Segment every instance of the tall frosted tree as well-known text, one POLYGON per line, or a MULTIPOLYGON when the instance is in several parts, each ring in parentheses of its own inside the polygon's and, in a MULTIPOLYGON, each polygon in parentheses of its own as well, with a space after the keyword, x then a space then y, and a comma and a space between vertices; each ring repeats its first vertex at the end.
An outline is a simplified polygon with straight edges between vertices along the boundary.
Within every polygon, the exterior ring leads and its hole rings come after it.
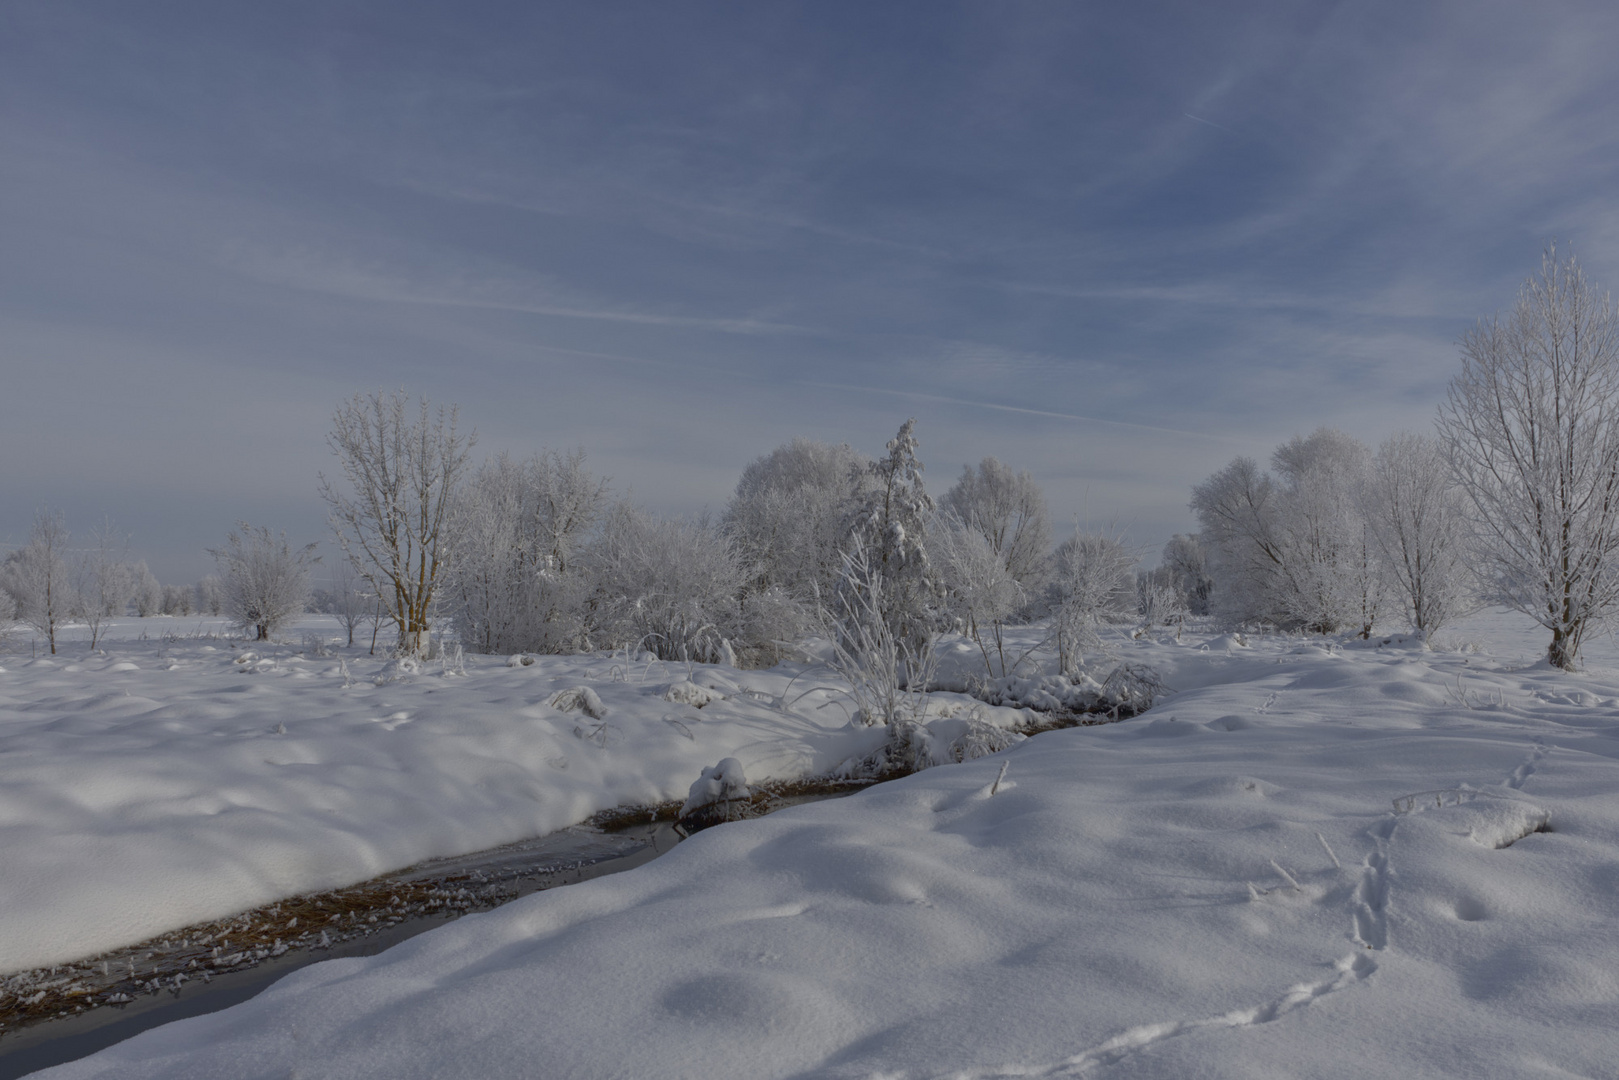
POLYGON ((1364 514, 1414 629, 1425 637, 1472 607, 1474 593, 1463 496, 1453 481, 1443 447, 1431 437, 1401 432, 1382 442, 1373 461, 1363 492, 1364 514))
POLYGON ((1255 461, 1241 457, 1193 488, 1191 506, 1201 522, 1200 545, 1206 553, 1216 609, 1230 622, 1259 620, 1328 634, 1346 628, 1367 636, 1379 613, 1385 589, 1382 565, 1368 524, 1360 510, 1358 496, 1369 466, 1366 446, 1339 431, 1323 428, 1306 437, 1297 437, 1277 448, 1272 460, 1277 476, 1263 473, 1255 461))
POLYGON ((74 563, 75 588, 79 595, 81 615, 90 633, 90 648, 97 648, 106 618, 122 614, 140 582, 135 568, 127 562, 127 539, 115 530, 110 521, 104 521, 102 525, 93 531, 89 547, 78 553, 74 563))
POLYGON ((36 514, 27 545, 9 555, 0 569, 0 582, 11 597, 19 617, 47 639, 51 654, 56 654, 57 632, 79 603, 71 578, 68 543, 70 538, 61 511, 41 510, 36 514))
POLYGON ((1572 669, 1577 663, 1583 639, 1592 626, 1619 609, 1619 323, 1609 297, 1588 284, 1575 258, 1559 259, 1554 245, 1544 253, 1540 273, 1526 281, 1509 313, 1481 321, 1461 338, 1461 366, 1439 411, 1438 424, 1454 475, 1469 503, 1473 543, 1494 600, 1530 615, 1551 633, 1546 659, 1556 667, 1572 669))
POLYGON ((745 468, 725 512, 723 524, 745 560, 754 568, 756 590, 780 589, 793 599, 806 600, 834 585, 842 567, 840 553, 846 545, 846 526, 851 510, 866 483, 870 462, 847 445, 832 445, 799 438, 755 460, 745 468))
POLYGON ((452 547, 448 522, 455 494, 466 468, 474 437, 458 432, 456 408, 432 410, 424 398, 413 411, 406 393, 357 395, 336 410, 328 442, 339 463, 347 487, 335 485, 322 476, 320 490, 331 510, 330 519, 341 550, 382 601, 389 617, 399 626, 399 651, 414 654, 425 650, 434 604, 449 569, 452 547))
POLYGON ((481 465, 457 497, 454 519, 456 557, 447 592, 452 619, 463 642, 470 649, 487 652, 559 652, 578 647, 586 634, 585 611, 591 580, 577 556, 606 509, 607 481, 585 469, 582 451, 565 455, 548 451, 521 462, 502 454, 481 465))
POLYGON ((1051 530, 1044 494, 1029 472, 1016 473, 994 457, 985 457, 977 467, 966 466, 961 477, 944 495, 940 504, 987 541, 1000 558, 1008 573, 1026 593, 1033 593, 1048 570, 1051 530))
MULTIPOLYGON (((926 543, 926 526, 935 504, 925 489, 922 475, 924 467, 917 455, 914 418, 907 420, 886 447, 887 454, 868 465, 865 488, 847 529, 852 543, 859 542, 871 572, 883 578, 883 615, 896 639, 908 642, 917 650, 933 630, 929 609, 939 592, 929 560, 926 543)), ((846 575, 839 587, 848 587, 851 580, 846 575)))

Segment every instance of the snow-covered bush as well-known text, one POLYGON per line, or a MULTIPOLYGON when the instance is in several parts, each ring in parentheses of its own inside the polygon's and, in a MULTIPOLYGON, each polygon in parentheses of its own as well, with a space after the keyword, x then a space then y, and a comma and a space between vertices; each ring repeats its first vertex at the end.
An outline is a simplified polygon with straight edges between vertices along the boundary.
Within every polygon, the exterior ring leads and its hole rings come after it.
POLYGON ((68 561, 69 534, 60 511, 41 510, 36 515, 27 545, 9 554, 0 566, 0 584, 12 600, 17 616, 47 639, 51 654, 56 653, 56 632, 79 604, 72 582, 68 561))
POLYGON ((592 581, 577 556, 602 515, 608 483, 584 468, 582 451, 567 455, 546 452, 519 463, 503 454, 484 464, 457 498, 453 522, 456 556, 445 594, 449 602, 452 622, 466 647, 484 653, 534 652, 557 653, 579 648, 588 631, 586 606, 592 581))
POLYGON ((705 518, 689 521, 659 518, 623 503, 609 512, 589 557, 595 588, 592 597, 595 636, 615 645, 641 645, 663 659, 720 662, 727 649, 727 642, 739 634, 743 616, 742 596, 750 579, 750 570, 729 536, 705 518))
POLYGON ((550 707, 563 712, 578 711, 593 719, 606 720, 608 710, 595 691, 587 686, 577 686, 556 692, 548 701, 550 707))
POLYGON ((735 757, 727 757, 712 767, 704 767, 700 776, 690 787, 688 795, 679 812, 679 818, 686 818, 701 809, 733 801, 750 799, 752 794, 741 764, 735 757))
POLYGON ((1189 613, 1186 599, 1179 587, 1178 577, 1172 569, 1162 565, 1150 571, 1138 571, 1136 577, 1136 592, 1137 610, 1144 628, 1179 625, 1189 613))
POLYGON ((925 711, 927 694, 935 669, 934 635, 927 631, 918 636, 896 634, 890 618, 886 594, 888 582, 866 550, 863 541, 856 536, 851 550, 843 555, 844 570, 833 593, 835 608, 823 612, 833 649, 831 667, 850 684, 850 694, 856 708, 852 719, 868 725, 897 724, 919 719, 925 711))
POLYGON ((1136 554, 1118 537, 1102 533, 1077 533, 1059 546, 1055 558, 1055 631, 1060 673, 1073 678, 1083 673, 1085 653, 1096 649, 1100 643, 1099 628, 1102 624, 1132 618, 1135 610, 1134 577, 1136 554))
POLYGON ((238 523, 237 530, 228 533, 225 547, 210 550, 220 569, 223 609, 239 626, 254 633, 257 640, 268 640, 271 634, 304 611, 310 588, 309 569, 319 558, 313 554, 316 544, 311 543, 300 549, 293 550, 284 533, 276 536, 266 527, 238 523))

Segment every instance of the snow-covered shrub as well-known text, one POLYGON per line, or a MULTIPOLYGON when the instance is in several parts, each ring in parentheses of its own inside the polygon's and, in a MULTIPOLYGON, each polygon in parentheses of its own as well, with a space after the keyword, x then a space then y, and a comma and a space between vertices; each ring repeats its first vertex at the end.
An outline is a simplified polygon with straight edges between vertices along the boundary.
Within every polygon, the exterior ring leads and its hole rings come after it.
POLYGON ((1023 740, 1025 736, 999 727, 979 719, 969 717, 966 721, 966 730, 949 743, 947 751, 950 760, 958 763, 997 753, 1010 748, 1023 740))
POLYGON ((1009 663, 1004 649, 1003 624, 1023 603, 1024 591, 989 537, 950 512, 939 516, 929 534, 930 557, 946 594, 945 609, 954 616, 962 630, 977 644, 990 678, 1008 674, 1009 663))
POLYGON ((716 804, 751 799, 752 793, 740 762, 734 756, 723 759, 714 766, 704 768, 699 778, 690 787, 688 797, 679 811, 679 818, 686 818, 696 811, 716 804))
POLYGON ((1177 575, 1169 567, 1161 566, 1149 571, 1138 571, 1136 578, 1137 609, 1144 629, 1181 624, 1188 613, 1186 600, 1178 585, 1177 575))
POLYGON ((305 631, 301 636, 301 651, 306 657, 324 658, 332 655, 331 644, 325 635, 311 631, 305 631))
POLYGON ((833 649, 831 667, 850 684, 850 694, 856 707, 854 721, 870 725, 902 723, 922 717, 935 667, 934 635, 926 633, 898 636, 890 622, 891 607, 886 603, 889 584, 857 535, 851 550, 843 555, 844 569, 834 593, 834 609, 823 612, 833 649))
POLYGON ((742 596, 751 573, 730 537, 703 517, 694 521, 660 519, 626 504, 610 511, 589 557, 596 588, 592 597, 597 637, 614 643, 640 645, 666 660, 717 662, 724 656, 727 641, 738 636, 743 616, 742 596))
POLYGON ((375 685, 381 686, 396 682, 407 682, 420 672, 420 661, 414 656, 407 654, 396 656, 385 663, 373 681, 375 685))
POLYGON ((607 716, 607 709, 595 691, 587 686, 578 686, 559 691, 549 699, 548 704, 553 708, 563 712, 578 711, 593 719, 604 720, 607 716))
POLYGON ((277 537, 266 527, 238 523, 238 529, 229 533, 224 548, 210 550, 220 569, 223 610, 242 628, 253 631, 257 640, 269 640, 270 634, 304 611, 310 588, 309 569, 319 558, 314 555, 315 543, 293 550, 284 533, 277 537))
POLYGON ((1072 680, 1061 675, 1029 676, 1013 675, 983 683, 975 689, 975 696, 992 705, 1016 708, 1024 708, 1047 713, 1077 713, 1094 711, 1101 699, 1102 687, 1092 678, 1082 675, 1072 680))
POLYGON ((1071 678, 1082 673, 1085 653, 1100 646, 1098 628, 1105 623, 1131 618, 1135 612, 1134 579, 1135 555, 1120 538, 1102 533, 1077 533, 1058 548, 1055 559, 1055 629, 1060 673, 1071 678))
POLYGON ((1111 710, 1114 715, 1135 715, 1150 709, 1154 703, 1169 691, 1160 674, 1153 668, 1137 664, 1121 664, 1112 671, 1102 683, 1099 696, 1101 704, 1111 710))
POLYGON ((586 607, 592 581, 576 555, 601 517, 606 497, 607 483, 584 468, 582 451, 564 455, 548 451, 520 463, 503 454, 484 464, 457 498, 453 521, 457 557, 445 593, 449 601, 453 625, 468 648, 489 654, 522 651, 554 653, 580 649, 588 630, 586 607))
POLYGON ((723 698, 722 694, 706 687, 699 686, 688 680, 674 683, 667 687, 661 696, 664 701, 680 704, 688 704, 700 709, 714 701, 723 698))

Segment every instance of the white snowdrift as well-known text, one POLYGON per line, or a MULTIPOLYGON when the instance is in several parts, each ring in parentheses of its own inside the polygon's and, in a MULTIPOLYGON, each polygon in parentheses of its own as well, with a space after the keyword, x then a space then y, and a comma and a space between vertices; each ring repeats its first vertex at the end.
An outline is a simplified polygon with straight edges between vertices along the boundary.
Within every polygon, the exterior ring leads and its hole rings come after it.
MULTIPOLYGON (((756 780, 821 774, 878 746, 882 731, 850 728, 834 683, 811 672, 783 696, 800 667, 753 673, 614 657, 468 658, 465 676, 444 673, 440 664, 382 660, 355 649, 312 658, 293 645, 251 646, 195 633, 164 642, 159 629, 218 631, 219 620, 134 620, 113 627, 99 655, 69 639, 55 658, 8 655, 0 669, 0 975, 79 958, 300 893, 342 886, 430 858, 462 854, 552 832, 614 806, 682 799, 703 769, 732 756, 756 780)), ((982 707, 974 714, 1007 726, 1020 720, 1014 711, 982 707)), ((311 619, 300 628, 337 634, 330 620, 311 619)), ((935 705, 942 712, 972 704, 945 695, 935 705)))
POLYGON ((1249 638, 1249 646, 1207 651, 1186 643, 1139 645, 1180 694, 1132 722, 1043 734, 992 758, 929 771, 852 797, 707 830, 648 867, 523 900, 443 927, 377 957, 315 964, 240 1007, 152 1031, 48 1077, 343 1077, 996 1077, 1609 1076, 1619 1055, 1619 802, 1619 674, 1567 674, 1480 657, 1249 638), (1492 847, 1491 824, 1520 830, 1543 810, 1552 828, 1492 847), (1472 793, 1418 808, 1401 797, 1439 791, 1472 793))

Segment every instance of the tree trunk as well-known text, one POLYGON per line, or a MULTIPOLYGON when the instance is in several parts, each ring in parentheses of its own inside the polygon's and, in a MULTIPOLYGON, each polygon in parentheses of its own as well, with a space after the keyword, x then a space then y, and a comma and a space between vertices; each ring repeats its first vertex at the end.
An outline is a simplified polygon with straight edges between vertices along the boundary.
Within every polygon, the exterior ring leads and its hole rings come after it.
POLYGON ((1572 651, 1572 635, 1562 627, 1553 629, 1553 638, 1548 650, 1547 660, 1552 666, 1565 670, 1572 671, 1575 667, 1575 657, 1572 651))

